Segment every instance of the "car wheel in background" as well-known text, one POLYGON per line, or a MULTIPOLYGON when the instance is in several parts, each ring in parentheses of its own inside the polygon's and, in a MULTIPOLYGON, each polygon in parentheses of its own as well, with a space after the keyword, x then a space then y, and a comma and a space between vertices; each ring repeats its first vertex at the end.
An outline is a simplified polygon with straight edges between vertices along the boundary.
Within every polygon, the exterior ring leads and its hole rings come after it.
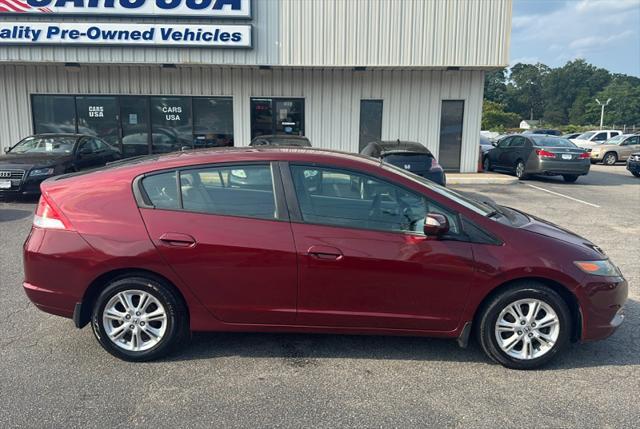
POLYGON ((639 177, 640 179, 640 172, 632 171, 632 173, 635 177, 639 177))
POLYGON ((531 369, 544 365, 554 358, 569 343, 572 325, 569 309, 557 292, 541 283, 529 281, 519 283, 500 292, 489 301, 481 310, 477 332, 480 344, 487 355, 498 363, 513 369, 531 369))
POLYGON ((518 179, 523 180, 526 178, 525 169, 525 165, 523 161, 522 160, 518 160, 515 170, 515 174, 518 179))
POLYGON ((613 165, 617 162, 618 158, 616 153, 614 152, 608 152, 603 158, 603 164, 608 165, 613 165))
POLYGON ((570 175, 566 174, 562 176, 565 182, 572 183, 576 182, 579 176, 577 175, 570 175))
POLYGON ((493 171, 493 166, 492 168, 491 162, 488 156, 485 156, 483 162, 483 170, 486 171, 490 172, 493 171))
POLYGON ((129 361, 146 361, 158 358, 168 353, 184 336, 187 330, 187 321, 185 309, 181 301, 169 287, 157 280, 150 278, 136 276, 116 279, 106 286, 95 302, 92 317, 92 328, 97 339, 106 351, 121 359, 129 361))

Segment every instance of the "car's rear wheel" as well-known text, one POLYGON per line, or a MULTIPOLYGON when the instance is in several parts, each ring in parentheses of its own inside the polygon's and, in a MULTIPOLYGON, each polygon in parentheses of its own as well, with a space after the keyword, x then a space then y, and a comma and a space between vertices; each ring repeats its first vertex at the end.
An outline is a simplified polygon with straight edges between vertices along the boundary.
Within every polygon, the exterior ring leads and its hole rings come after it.
POLYGON ((524 161, 520 160, 518 160, 515 170, 515 174, 518 179, 523 180, 526 178, 525 169, 525 165, 524 161))
POLYGON ((579 177, 578 175, 570 175, 566 174, 562 176, 565 182, 572 183, 576 182, 579 177))
POLYGON ((603 158, 603 164, 608 165, 614 165, 618 160, 617 154, 614 152, 608 152, 603 158))
POLYGON ((106 351, 119 358, 130 361, 146 361, 158 358, 168 353, 183 337, 187 329, 187 317, 181 301, 169 287, 156 279, 141 277, 129 277, 118 279, 110 283, 99 296, 95 303, 92 316, 92 328, 97 339, 106 351))
POLYGON ((563 299, 552 289, 540 283, 534 282, 526 282, 506 289, 495 296, 484 306, 480 315, 478 334, 480 344, 487 355, 498 363, 513 369, 531 369, 544 365, 554 358, 569 343, 571 330, 571 319, 569 310, 563 299))
POLYGON ((488 156, 485 156, 484 160, 483 161, 483 170, 489 172, 493 171, 493 166, 492 168, 491 162, 488 156))

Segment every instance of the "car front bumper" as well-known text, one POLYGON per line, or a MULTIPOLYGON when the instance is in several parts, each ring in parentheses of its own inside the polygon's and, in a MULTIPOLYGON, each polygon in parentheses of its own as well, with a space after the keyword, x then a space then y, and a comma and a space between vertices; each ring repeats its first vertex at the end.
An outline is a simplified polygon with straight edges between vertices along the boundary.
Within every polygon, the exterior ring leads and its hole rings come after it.
POLYGON ((632 172, 639 173, 640 173, 640 161, 635 161, 629 160, 626 165, 626 169, 632 172))
POLYGON ((28 177, 22 180, 12 180, 12 187, 5 189, 0 189, 0 197, 23 196, 35 196, 40 194, 40 184, 50 176, 39 178, 30 178, 28 177))
POLYGON ((624 306, 628 297, 628 283, 624 278, 620 277, 614 278, 605 278, 588 283, 579 288, 576 292, 580 302, 582 317, 582 330, 581 341, 593 341, 606 338, 615 332, 615 331, 622 323, 624 319, 624 306))

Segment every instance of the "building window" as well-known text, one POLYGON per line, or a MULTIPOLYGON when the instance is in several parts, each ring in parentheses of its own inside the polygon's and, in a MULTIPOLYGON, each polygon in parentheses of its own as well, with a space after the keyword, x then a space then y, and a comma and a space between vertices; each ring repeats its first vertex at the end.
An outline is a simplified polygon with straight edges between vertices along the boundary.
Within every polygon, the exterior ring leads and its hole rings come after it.
POLYGON ((32 106, 34 129, 36 134, 47 133, 76 133, 76 121, 75 98, 71 96, 34 95, 32 98, 32 106))
POLYGON ((251 98, 251 122, 252 138, 263 135, 296 135, 301 136, 305 135, 304 130, 304 99, 266 98, 251 98))
POLYGON ((117 97, 86 96, 88 97, 76 97, 78 132, 84 134, 97 136, 102 138, 110 144, 118 145, 119 140, 118 102, 117 97))
POLYGON ((151 97, 150 104, 152 128, 152 153, 165 153, 193 147, 193 131, 192 122, 191 97, 151 97))
POLYGON ((439 161, 445 170, 456 171, 460 171, 464 110, 464 100, 442 100, 439 157, 439 161))
POLYGON ((233 103, 232 98, 193 98, 194 124, 194 143, 196 148, 207 147, 221 147, 234 145, 233 134, 233 103))
POLYGON ((383 104, 383 100, 361 100, 360 105, 360 121, 359 144, 359 151, 362 151, 367 144, 373 141, 380 141, 381 139, 382 122, 383 104))

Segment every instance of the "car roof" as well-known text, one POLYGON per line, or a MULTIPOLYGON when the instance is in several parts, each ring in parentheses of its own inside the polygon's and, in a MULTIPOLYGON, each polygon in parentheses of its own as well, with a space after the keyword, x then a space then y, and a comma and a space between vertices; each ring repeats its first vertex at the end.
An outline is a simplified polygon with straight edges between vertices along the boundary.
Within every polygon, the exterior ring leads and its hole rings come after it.
POLYGON ((408 141, 395 140, 393 141, 376 141, 372 142, 367 146, 375 146, 380 156, 393 153, 409 152, 416 153, 426 154, 431 155, 431 152, 425 146, 418 142, 408 141))
POLYGON ((295 140, 301 140, 308 141, 309 139, 305 136, 288 135, 284 134, 286 135, 261 135, 256 137, 252 139, 252 141, 262 139, 268 140, 271 139, 295 140))

